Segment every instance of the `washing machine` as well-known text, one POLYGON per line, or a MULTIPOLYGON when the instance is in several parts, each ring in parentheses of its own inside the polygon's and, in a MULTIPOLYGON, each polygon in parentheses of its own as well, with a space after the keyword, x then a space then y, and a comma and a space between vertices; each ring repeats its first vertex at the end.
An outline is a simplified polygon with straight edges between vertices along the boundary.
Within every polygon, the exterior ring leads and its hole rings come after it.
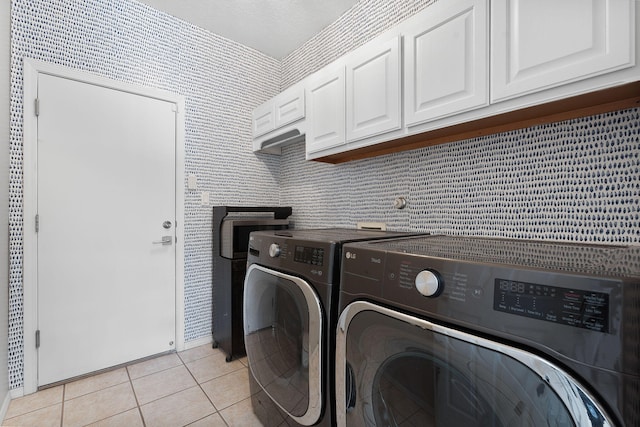
POLYGON ((610 246, 453 236, 428 236, 381 242, 348 244, 343 247, 340 311, 336 335, 336 418, 338 426, 617 426, 640 426, 640 247, 610 246))
POLYGON ((405 237, 411 233, 352 229, 315 229, 308 230, 256 231, 250 235, 244 290, 243 312, 245 345, 248 361, 253 411, 265 426, 296 425, 335 425, 335 394, 334 377, 335 332, 340 274, 339 265, 343 244, 350 242, 405 237))

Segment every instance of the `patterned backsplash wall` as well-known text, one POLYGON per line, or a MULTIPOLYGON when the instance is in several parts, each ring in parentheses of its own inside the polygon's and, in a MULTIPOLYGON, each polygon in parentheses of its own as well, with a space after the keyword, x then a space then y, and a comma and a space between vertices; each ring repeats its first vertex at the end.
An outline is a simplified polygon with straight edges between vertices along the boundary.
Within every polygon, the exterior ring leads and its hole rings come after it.
POLYGON ((304 147, 289 148, 283 157, 282 188, 283 203, 294 205, 293 219, 298 227, 313 227, 321 225, 354 226, 359 221, 382 221, 392 229, 463 235, 472 235, 595 243, 640 244, 640 109, 638 108, 556 123, 339 165, 313 164, 304 161, 304 147), (392 205, 395 197, 406 197, 407 208, 397 211, 392 205))
MULTIPOLYGON (((11 388, 22 386, 22 96, 22 58, 30 57, 85 70, 123 81, 162 88, 186 96, 186 173, 197 175, 199 188, 211 192, 211 204, 270 205, 279 200, 281 205, 293 205, 295 226, 300 228, 340 226, 353 227, 357 221, 384 221, 390 229, 585 242, 640 244, 640 109, 633 109, 337 165, 304 161, 304 145, 286 147, 282 157, 251 154, 250 114, 253 107, 403 19, 430 5, 434 0, 391 2, 384 0, 361 0, 337 21, 280 62, 131 0, 12 0, 12 47, 10 229, 10 296, 9 365, 11 388), (405 196, 409 206, 403 210, 392 209, 394 198, 405 196)), ((211 209, 200 204, 200 193, 186 191, 185 258, 185 337, 187 341, 211 336, 211 209)))

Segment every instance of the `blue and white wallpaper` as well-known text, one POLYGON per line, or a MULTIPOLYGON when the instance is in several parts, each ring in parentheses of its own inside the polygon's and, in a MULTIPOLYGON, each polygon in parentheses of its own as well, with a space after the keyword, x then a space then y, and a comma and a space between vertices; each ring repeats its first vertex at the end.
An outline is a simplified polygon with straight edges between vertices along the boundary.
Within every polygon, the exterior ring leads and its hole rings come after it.
MULTIPOLYGON (((131 0, 12 0, 12 47, 10 174, 10 252, 9 369, 11 389, 23 386, 22 225, 22 60, 29 57, 92 72, 114 79, 168 90, 186 96, 186 175, 197 175, 199 190, 211 192, 211 205, 291 205, 296 228, 341 226, 354 227, 357 221, 383 221, 394 230, 418 230, 439 233, 640 245, 640 108, 621 111, 338 165, 306 162, 303 145, 287 147, 281 157, 251 153, 251 111, 255 106, 383 31, 431 4, 433 0, 390 2, 383 0, 361 0, 334 23, 281 61, 277 60, 131 0), (408 200, 407 209, 393 210, 392 201, 401 195, 408 200)), ((185 340, 203 339, 211 334, 211 209, 200 204, 200 192, 185 191, 185 340)))

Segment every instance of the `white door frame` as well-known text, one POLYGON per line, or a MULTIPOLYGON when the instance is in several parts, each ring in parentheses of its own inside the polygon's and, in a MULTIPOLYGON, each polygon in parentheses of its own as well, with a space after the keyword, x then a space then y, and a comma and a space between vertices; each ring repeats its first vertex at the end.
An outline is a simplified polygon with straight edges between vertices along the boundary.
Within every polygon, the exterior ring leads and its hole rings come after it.
POLYGON ((177 107, 176 126, 176 175, 175 179, 176 233, 177 238, 175 259, 176 315, 175 347, 178 352, 184 349, 184 192, 184 178, 185 97, 158 89, 139 86, 112 80, 94 74, 40 61, 25 58, 23 73, 24 78, 23 107, 23 235, 23 364, 23 393, 28 394, 36 392, 38 387, 38 363, 35 336, 38 323, 38 304, 37 285, 38 281, 37 236, 35 229, 35 218, 38 198, 37 187, 38 160, 37 155, 37 128, 36 105, 38 77, 40 73, 100 86, 174 103, 177 107))

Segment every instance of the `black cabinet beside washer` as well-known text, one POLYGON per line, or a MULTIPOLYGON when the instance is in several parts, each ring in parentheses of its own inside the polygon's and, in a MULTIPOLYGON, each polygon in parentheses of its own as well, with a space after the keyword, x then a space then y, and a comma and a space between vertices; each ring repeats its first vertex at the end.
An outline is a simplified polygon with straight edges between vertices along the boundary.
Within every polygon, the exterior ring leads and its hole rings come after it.
POLYGON ((259 230, 279 230, 288 228, 288 218, 292 212, 292 207, 245 207, 215 206, 213 210, 212 232, 213 236, 212 265, 212 326, 213 348, 220 348, 226 355, 226 361, 230 362, 233 358, 244 356, 245 352, 242 313, 244 280, 246 272, 248 240, 251 232, 259 230))

